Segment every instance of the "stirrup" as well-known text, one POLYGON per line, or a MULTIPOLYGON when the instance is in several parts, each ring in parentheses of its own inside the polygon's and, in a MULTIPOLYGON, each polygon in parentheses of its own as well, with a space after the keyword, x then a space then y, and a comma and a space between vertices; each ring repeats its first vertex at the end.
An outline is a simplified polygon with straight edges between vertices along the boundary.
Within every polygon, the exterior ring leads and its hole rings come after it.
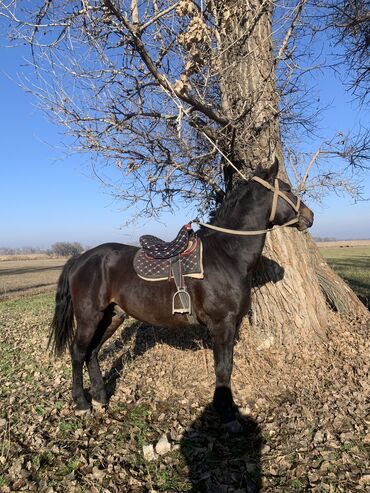
POLYGON ((178 313, 183 314, 187 314, 185 313, 191 314, 192 309, 191 304, 191 299, 189 294, 186 288, 180 288, 179 290, 174 293, 172 303, 172 314, 178 313), (175 308, 175 302, 178 297, 181 306, 183 307, 175 308))

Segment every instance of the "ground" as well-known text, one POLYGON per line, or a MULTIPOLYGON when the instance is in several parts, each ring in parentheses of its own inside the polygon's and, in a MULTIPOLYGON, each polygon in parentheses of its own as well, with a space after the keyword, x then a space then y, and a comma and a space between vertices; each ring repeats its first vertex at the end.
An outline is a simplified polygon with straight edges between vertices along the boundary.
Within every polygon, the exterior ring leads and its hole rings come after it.
MULTIPOLYGON (((369 396, 369 327, 367 321, 349 321, 333 315, 327 341, 318 348, 298 347, 296 352, 270 349, 258 352, 245 327, 236 348, 233 382, 236 402, 240 407, 243 432, 233 437, 223 433, 210 405, 214 381, 212 357, 208 335, 204 331, 180 332, 145 327, 131 319, 102 350, 101 363, 112 398, 107 411, 97 410, 85 418, 75 416, 70 397, 70 366, 68 356, 55 361, 46 350, 48 327, 53 311, 53 292, 30 292, 28 288, 21 297, 20 293, 0 302, 0 491, 75 492, 239 492, 289 493, 309 491, 318 492, 370 492, 370 424, 367 403, 369 396)), ((0 264, 0 279, 5 279, 4 268, 0 264)))

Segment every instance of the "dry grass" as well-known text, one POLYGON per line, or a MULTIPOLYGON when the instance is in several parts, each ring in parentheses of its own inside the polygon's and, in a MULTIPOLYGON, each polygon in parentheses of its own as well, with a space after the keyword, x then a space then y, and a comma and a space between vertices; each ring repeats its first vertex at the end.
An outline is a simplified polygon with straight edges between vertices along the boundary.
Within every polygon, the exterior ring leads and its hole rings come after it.
POLYGON ((323 242, 318 242, 316 243, 319 248, 353 248, 362 246, 365 247, 370 247, 370 240, 341 240, 337 241, 323 242))
POLYGON ((45 253, 37 253, 33 254, 27 254, 5 255, 0 255, 0 262, 5 261, 18 261, 33 260, 37 260, 54 258, 58 258, 59 257, 49 255, 45 253))
MULTIPOLYGON (((235 400, 242 414, 243 433, 235 437, 225 436, 210 408, 214 386, 213 358, 210 338, 204 329, 181 331, 147 327, 131 320, 108 341, 101 353, 101 366, 112 397, 107 411, 103 414, 97 411, 85 419, 75 418, 70 393, 71 373, 69 357, 54 361, 45 351, 48 328, 53 311, 53 292, 3 301, 0 306, 0 492, 7 493, 18 491, 92 493, 124 491, 138 493, 201 491, 252 493, 295 493, 309 491, 316 493, 364 493, 369 487, 369 469, 370 425, 367 404, 370 394, 369 380, 370 328, 368 322, 344 320, 333 313, 327 340, 313 346, 302 344, 292 348, 258 350, 247 326, 243 327, 235 351, 233 382, 235 400), (155 445, 164 433, 171 443, 171 452, 150 462, 143 460, 143 445, 155 445)), ((56 260, 54 264, 42 259, 0 264, 0 282, 13 282, 14 294, 44 280, 55 282, 64 260, 56 260)))
POLYGON ((18 260, 7 260, 0 262, 0 300, 23 293, 31 291, 39 291, 49 289, 55 285, 59 276, 62 267, 67 259, 61 258, 49 258, 18 260))
POLYGON ((353 247, 342 247, 324 248, 320 251, 327 262, 350 286, 368 308, 370 308, 370 245, 357 245, 353 247))

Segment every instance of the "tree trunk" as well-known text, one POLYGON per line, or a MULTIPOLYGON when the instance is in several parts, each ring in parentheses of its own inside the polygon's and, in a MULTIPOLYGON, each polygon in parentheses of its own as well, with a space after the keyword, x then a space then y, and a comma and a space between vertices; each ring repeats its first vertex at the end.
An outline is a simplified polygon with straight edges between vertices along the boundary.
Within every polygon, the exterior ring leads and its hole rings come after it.
MULTIPOLYGON (((220 81, 223 109, 234 122, 234 127, 230 152, 231 158, 242 167, 243 173, 250 176, 258 164, 269 166, 276 155, 280 163, 280 177, 286 180, 287 176, 284 167, 278 115, 279 98, 276 90, 272 38, 272 4, 263 0, 237 2, 231 1, 218 2, 218 12, 220 28, 220 81)), ((312 340, 324 338, 331 308, 355 316, 368 316, 368 312, 351 290, 324 262, 314 242, 308 233, 303 234, 294 229, 289 228, 268 233, 263 257, 253 284, 251 326, 253 332, 265 347, 276 343, 287 344, 304 339, 312 340)), ((230 187, 239 177, 234 173, 227 182, 230 187)))

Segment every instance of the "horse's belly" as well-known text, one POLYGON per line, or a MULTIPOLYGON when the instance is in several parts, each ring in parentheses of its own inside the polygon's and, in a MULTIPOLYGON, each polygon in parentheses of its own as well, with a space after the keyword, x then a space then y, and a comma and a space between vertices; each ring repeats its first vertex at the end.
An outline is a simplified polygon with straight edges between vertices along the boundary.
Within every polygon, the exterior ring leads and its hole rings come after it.
POLYGON ((119 305, 125 312, 136 319, 148 324, 156 326, 175 327, 185 327, 191 325, 185 315, 181 314, 172 314, 172 301, 176 286, 172 286, 173 282, 165 281, 160 281, 156 282, 146 281, 138 279, 130 285, 121 288, 115 297, 113 301, 119 305))

